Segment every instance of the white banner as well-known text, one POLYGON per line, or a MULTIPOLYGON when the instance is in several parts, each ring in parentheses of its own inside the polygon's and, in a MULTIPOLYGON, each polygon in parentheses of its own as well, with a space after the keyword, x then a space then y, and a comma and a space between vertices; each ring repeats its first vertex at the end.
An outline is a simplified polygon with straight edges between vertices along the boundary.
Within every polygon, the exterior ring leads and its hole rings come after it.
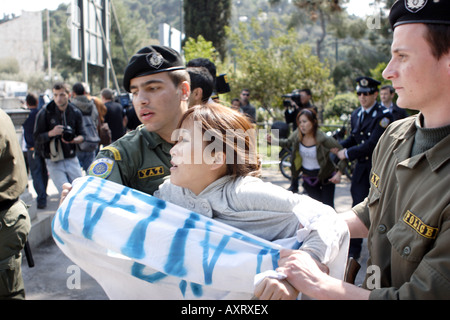
MULTIPOLYGON (((56 213, 52 225, 53 236, 60 249, 75 263, 84 270, 100 284, 110 299, 250 299, 253 295, 255 274, 277 268, 280 246, 237 229, 133 189, 99 178, 88 176, 74 181, 72 190, 56 213)), ((345 266, 348 238, 343 246, 342 254, 338 254, 339 265, 337 273, 338 277, 342 277, 345 266)), ((292 238, 289 247, 294 246, 297 241, 292 238)))

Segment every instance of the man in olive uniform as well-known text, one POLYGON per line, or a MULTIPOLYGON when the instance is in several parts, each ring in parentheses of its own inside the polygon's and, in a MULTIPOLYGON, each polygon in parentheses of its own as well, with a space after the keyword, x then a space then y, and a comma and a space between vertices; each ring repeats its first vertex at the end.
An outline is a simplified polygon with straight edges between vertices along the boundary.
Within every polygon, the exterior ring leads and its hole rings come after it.
POLYGON ((137 128, 101 150, 88 170, 88 174, 110 180, 118 183, 150 194, 154 193, 169 174, 171 156, 169 152, 173 145, 172 134, 176 128, 183 113, 187 110, 190 91, 189 75, 179 54, 171 48, 156 45, 143 48, 132 57, 125 71, 123 83, 125 89, 132 94, 134 107, 137 115, 142 124, 137 128))
POLYGON ((26 205, 19 198, 27 186, 28 181, 26 167, 21 148, 19 144, 14 126, 9 116, 0 108, 0 221, 0 300, 5 299, 25 299, 24 285, 21 270, 21 251, 24 247, 31 227, 30 220, 26 205))
MULTIPOLYGON (((351 193, 354 206, 363 201, 369 192, 369 177, 372 164, 371 160, 373 151, 379 139, 388 125, 392 122, 392 116, 388 109, 378 104, 377 99, 380 82, 368 77, 360 77, 356 79, 357 85, 356 90, 361 106, 354 111, 351 116, 351 133, 347 139, 340 143, 345 148, 336 153, 341 160, 346 159, 350 161, 356 161, 355 169, 352 174, 351 193)), ((352 239, 350 245, 349 256, 358 259, 361 251, 362 239, 352 239)))
POLYGON ((367 275, 362 288, 332 278, 320 270, 312 259, 298 251, 282 251, 279 271, 284 273, 291 284, 298 290, 314 298, 351 299, 450 299, 450 194, 448 190, 450 182, 450 71, 450 1, 444 0, 422 1, 400 0, 393 5, 389 17, 393 29, 392 58, 383 73, 384 77, 391 81, 399 97, 397 103, 400 107, 421 111, 418 115, 399 120, 390 125, 380 140, 373 154, 373 167, 370 178, 371 188, 368 197, 351 211, 342 215, 346 219, 352 237, 368 237, 369 256, 367 275))

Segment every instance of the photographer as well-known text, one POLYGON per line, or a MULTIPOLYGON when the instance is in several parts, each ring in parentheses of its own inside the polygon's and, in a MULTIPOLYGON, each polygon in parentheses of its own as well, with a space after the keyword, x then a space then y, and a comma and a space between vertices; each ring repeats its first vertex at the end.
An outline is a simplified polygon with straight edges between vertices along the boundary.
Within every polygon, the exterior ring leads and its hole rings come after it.
POLYGON ((300 99, 300 93, 298 89, 295 89, 292 93, 281 96, 285 99, 283 101, 283 105, 285 108, 285 113, 284 111, 286 125, 292 123, 292 128, 294 132, 297 128, 297 121, 296 123, 297 116, 301 109, 302 109, 302 105, 300 99))
POLYGON ((66 84, 62 83, 56 83, 53 87, 53 94, 54 100, 40 110, 36 118, 36 122, 34 132, 35 147, 45 159, 47 167, 50 177, 61 194, 63 184, 67 182, 71 183, 76 178, 82 176, 80 165, 76 155, 76 145, 84 141, 85 133, 82 124, 82 115, 78 108, 69 102, 69 95, 70 91, 66 84))
POLYGON ((311 104, 311 100, 312 96, 311 90, 307 88, 302 89, 297 89, 293 90, 293 92, 289 94, 283 95, 284 101, 283 99, 283 104, 285 108, 285 121, 288 125, 292 122, 293 131, 297 130, 297 124, 296 120, 299 113, 302 109, 309 108, 313 109, 317 112, 317 108, 311 104))

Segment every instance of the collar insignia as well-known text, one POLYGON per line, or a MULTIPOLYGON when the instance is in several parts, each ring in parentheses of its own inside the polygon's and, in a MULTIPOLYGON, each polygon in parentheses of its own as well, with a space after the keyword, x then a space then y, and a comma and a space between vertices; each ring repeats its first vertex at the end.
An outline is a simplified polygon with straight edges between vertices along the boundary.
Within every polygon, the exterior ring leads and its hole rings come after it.
POLYGON ((378 175, 374 173, 372 173, 371 180, 370 180, 373 185, 377 188, 379 187, 379 185, 380 179, 378 175))

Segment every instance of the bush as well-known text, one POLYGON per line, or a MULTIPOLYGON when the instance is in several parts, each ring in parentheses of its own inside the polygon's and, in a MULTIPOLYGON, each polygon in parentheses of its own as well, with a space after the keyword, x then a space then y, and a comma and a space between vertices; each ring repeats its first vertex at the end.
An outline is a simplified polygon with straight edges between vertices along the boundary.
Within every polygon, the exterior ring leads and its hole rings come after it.
POLYGON ((351 114, 359 105, 358 99, 354 93, 346 93, 342 94, 338 94, 326 104, 324 112, 324 119, 333 118, 340 118, 344 114, 351 114))

